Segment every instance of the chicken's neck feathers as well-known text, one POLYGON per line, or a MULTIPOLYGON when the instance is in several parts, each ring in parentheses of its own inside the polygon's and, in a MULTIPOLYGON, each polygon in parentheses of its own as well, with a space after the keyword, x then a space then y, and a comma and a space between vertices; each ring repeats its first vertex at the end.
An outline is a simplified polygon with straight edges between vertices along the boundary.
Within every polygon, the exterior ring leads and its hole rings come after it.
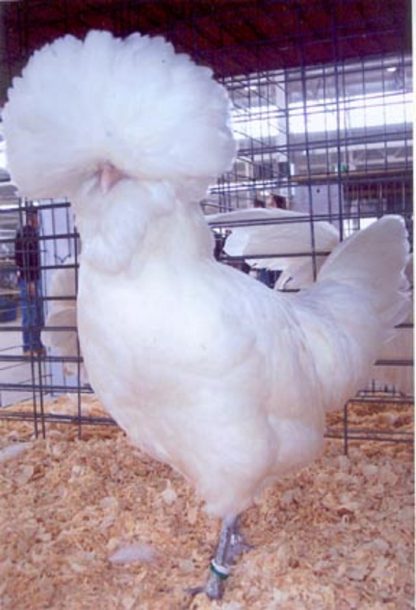
POLYGON ((132 180, 124 180, 104 198, 94 187, 79 195, 75 202, 77 220, 83 246, 82 262, 104 275, 121 274, 136 276, 142 269, 156 261, 172 267, 184 267, 195 266, 213 258, 213 237, 198 204, 185 198, 183 193, 178 193, 172 185, 163 183, 154 183, 142 184, 132 180))
POLYGON ((189 267, 196 266, 213 258, 214 243, 211 232, 198 205, 192 204, 186 204, 177 201, 170 213, 160 217, 149 225, 141 247, 136 260, 139 266, 144 265, 149 261, 165 262, 170 265, 189 267))

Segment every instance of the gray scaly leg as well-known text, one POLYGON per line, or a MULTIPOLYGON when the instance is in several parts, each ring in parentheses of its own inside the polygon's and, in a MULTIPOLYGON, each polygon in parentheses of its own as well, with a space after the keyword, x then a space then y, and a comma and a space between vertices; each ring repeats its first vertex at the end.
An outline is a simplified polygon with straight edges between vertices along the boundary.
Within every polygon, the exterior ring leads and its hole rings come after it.
POLYGON ((210 573, 206 585, 192 590, 192 594, 197 594, 203 592, 211 599, 220 599, 223 594, 225 582, 230 573, 230 566, 234 563, 237 556, 250 548, 244 541, 242 536, 238 531, 238 517, 231 519, 224 519, 222 526, 216 551, 210 565, 210 573))

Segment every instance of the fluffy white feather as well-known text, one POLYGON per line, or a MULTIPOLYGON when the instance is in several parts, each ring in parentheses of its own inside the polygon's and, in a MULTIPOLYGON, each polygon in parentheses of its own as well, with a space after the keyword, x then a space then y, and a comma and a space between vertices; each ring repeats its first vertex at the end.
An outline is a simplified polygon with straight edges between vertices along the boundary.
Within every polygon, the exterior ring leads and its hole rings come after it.
POLYGON ((154 548, 149 545, 141 543, 135 543, 131 544, 123 545, 110 555, 109 559, 110 563, 117 565, 128 565, 134 563, 153 563, 158 559, 158 554, 154 548))
POLYGON ((212 80, 210 71, 194 64, 163 41, 135 35, 123 41, 95 31, 83 43, 67 36, 36 54, 11 92, 4 116, 13 176, 29 196, 71 194, 83 242, 78 305, 78 319, 81 344, 92 386, 112 415, 139 446, 176 469, 194 483, 212 513, 227 518, 244 510, 260 490, 273 479, 309 463, 323 448, 324 410, 341 406, 360 386, 392 326, 404 316, 408 298, 402 276, 408 250, 404 223, 397 217, 386 218, 336 248, 320 271, 317 284, 293 298, 270 290, 253 279, 213 260, 211 233, 195 200, 212 176, 230 167, 235 148, 229 128, 228 100, 224 89, 212 80), (102 189, 103 162, 118 171, 119 177, 109 190, 102 189))
POLYGON ((19 456, 25 451, 31 447, 33 443, 27 442, 22 443, 14 443, 10 445, 4 447, 0 449, 0 463, 4 462, 19 456))
MULTIPOLYGON (((59 356, 75 358, 80 356, 77 326, 77 316, 76 297, 77 293, 76 278, 76 271, 74 259, 68 259, 66 266, 56 270, 52 275, 48 293, 52 297, 56 299, 49 301, 49 307, 45 324, 46 328, 42 332, 42 341, 45 346, 48 347, 59 356), (72 330, 48 330, 49 327, 66 327, 74 329, 72 330)), ((78 373, 78 366, 76 362, 67 362, 64 366, 64 374, 73 375, 78 373)), ((87 375, 84 364, 81 364, 80 370, 81 378, 83 383, 87 383, 87 375)))
MULTIPOLYGON (((218 223, 231 223, 231 232, 227 237, 223 250, 230 256, 244 257, 251 267, 259 269, 263 268, 283 271, 275 288, 287 287, 294 288, 311 284, 314 280, 314 273, 312 259, 312 252, 331 252, 339 240, 339 235, 335 227, 328 222, 322 221, 311 221, 309 217, 303 213, 290 210, 251 208, 216 214, 207 216, 208 222, 214 225, 218 223), (265 258, 250 258, 250 256, 261 256, 265 258), (300 253, 305 256, 293 256, 300 253)), ((319 270, 327 255, 317 255, 315 258, 316 270, 319 270)))
MULTIPOLYGON (((393 365, 377 365, 372 367, 366 388, 372 389, 396 391, 406 396, 414 396, 414 367, 411 365, 407 366, 393 365)), ((377 360, 394 361, 406 360, 412 362, 414 358, 413 308, 413 288, 411 292, 412 298, 412 306, 405 320, 410 326, 395 329, 394 334, 391 339, 383 344, 381 351, 378 355, 377 360)), ((411 255, 405 270, 406 276, 411 286, 413 283, 413 255, 411 255)))

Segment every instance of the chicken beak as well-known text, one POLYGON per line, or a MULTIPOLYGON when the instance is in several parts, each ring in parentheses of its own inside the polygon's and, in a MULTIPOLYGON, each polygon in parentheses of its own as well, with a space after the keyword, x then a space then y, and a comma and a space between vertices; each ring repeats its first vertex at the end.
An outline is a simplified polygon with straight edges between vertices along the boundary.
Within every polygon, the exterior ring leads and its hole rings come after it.
POLYGON ((107 194, 115 184, 121 180, 123 176, 121 172, 115 167, 111 163, 106 163, 101 166, 99 173, 99 183, 100 189, 103 195, 107 194))

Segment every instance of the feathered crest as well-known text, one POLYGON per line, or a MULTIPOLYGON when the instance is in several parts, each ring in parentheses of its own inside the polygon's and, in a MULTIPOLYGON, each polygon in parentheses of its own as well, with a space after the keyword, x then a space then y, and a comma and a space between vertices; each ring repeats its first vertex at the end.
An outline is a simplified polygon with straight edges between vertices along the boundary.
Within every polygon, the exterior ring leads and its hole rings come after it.
POLYGON ((230 167, 235 155, 235 144, 229 125, 229 101, 225 88, 215 81, 209 68, 198 66, 186 55, 175 53, 173 46, 162 38, 133 34, 124 39, 115 38, 110 32, 91 31, 83 41, 68 34, 34 53, 20 77, 15 78, 3 114, 10 172, 23 194, 32 197, 74 197, 80 183, 86 180, 102 162, 109 162, 131 178, 145 181, 168 180, 180 185, 197 181, 205 184, 230 167))

